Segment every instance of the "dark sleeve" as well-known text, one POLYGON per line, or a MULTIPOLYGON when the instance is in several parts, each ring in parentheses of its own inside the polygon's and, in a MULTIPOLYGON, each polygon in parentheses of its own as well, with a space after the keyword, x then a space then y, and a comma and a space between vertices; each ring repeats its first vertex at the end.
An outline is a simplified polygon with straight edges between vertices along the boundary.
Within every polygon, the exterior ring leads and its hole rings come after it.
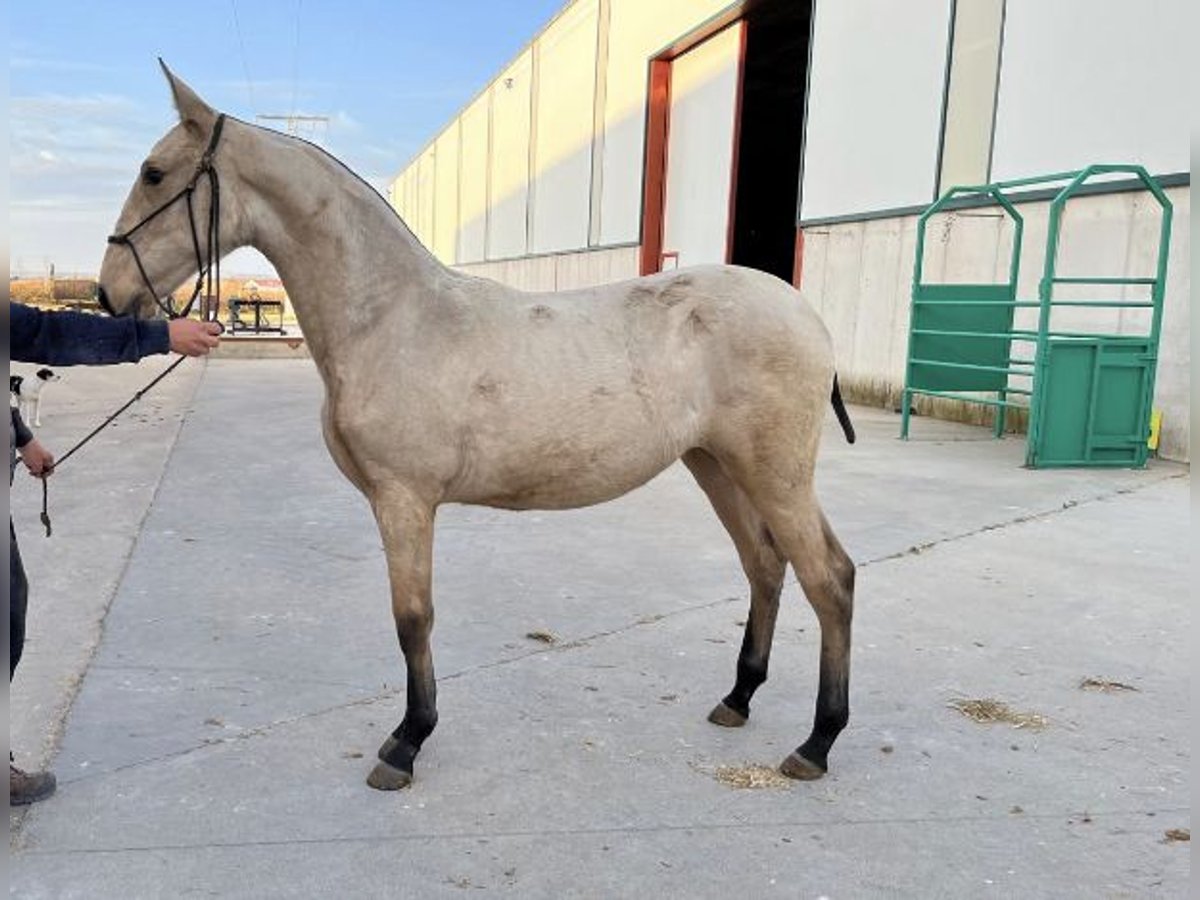
POLYGON ((14 444, 18 448, 22 448, 32 441, 34 436, 32 432, 24 422, 19 413, 18 409, 10 406, 12 426, 15 436, 14 444))
POLYGON ((166 322, 161 320, 141 321, 130 318, 112 318, 72 311, 46 312, 17 303, 10 303, 10 336, 11 357, 13 361, 65 366, 76 365, 97 365, 135 362, 148 355, 167 353, 169 349, 169 336, 166 322))

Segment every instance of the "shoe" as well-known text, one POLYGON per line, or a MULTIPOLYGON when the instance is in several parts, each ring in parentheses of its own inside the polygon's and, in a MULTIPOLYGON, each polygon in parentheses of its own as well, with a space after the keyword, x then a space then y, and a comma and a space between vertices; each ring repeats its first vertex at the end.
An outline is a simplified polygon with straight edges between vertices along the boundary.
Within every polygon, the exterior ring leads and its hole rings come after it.
POLYGON ((31 804, 45 799, 54 793, 56 786, 56 778, 52 772, 42 772, 26 773, 10 763, 10 806, 18 806, 31 804))

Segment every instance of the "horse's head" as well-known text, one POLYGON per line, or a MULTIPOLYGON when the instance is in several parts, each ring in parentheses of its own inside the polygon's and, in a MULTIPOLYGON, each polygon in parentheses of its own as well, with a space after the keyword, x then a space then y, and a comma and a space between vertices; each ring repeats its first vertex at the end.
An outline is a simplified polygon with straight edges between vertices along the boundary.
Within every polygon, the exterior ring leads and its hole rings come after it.
POLYGON ((151 317, 165 310, 161 301, 192 275, 212 263, 211 256, 234 249, 227 208, 216 217, 213 205, 217 182, 207 169, 220 155, 223 118, 162 63, 181 120, 153 148, 143 164, 118 219, 101 267, 98 295, 101 304, 112 314, 151 317))

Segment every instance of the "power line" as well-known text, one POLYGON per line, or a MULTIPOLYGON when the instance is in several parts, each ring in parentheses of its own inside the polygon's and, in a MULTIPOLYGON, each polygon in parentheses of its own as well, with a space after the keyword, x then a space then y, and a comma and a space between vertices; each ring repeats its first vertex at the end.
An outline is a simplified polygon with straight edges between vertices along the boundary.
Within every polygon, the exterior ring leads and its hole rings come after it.
POLYGON ((251 110, 256 107, 253 91, 253 83, 249 72, 248 63, 248 59, 242 34, 236 4, 236 0, 230 0, 231 9, 240 50, 244 73, 246 80, 251 110))
POLYGON ((291 114, 294 115, 296 111, 296 105, 298 86, 298 53, 300 30, 300 16, 302 5, 302 0, 297 0, 296 9, 294 31, 294 39, 292 69, 292 95, 291 114))
POLYGON ((306 137, 306 134, 311 136, 313 143, 321 144, 317 134, 320 125, 327 127, 330 120, 329 116, 287 114, 289 115, 259 114, 255 116, 257 121, 278 121, 286 123, 285 129, 287 134, 298 137, 306 137))

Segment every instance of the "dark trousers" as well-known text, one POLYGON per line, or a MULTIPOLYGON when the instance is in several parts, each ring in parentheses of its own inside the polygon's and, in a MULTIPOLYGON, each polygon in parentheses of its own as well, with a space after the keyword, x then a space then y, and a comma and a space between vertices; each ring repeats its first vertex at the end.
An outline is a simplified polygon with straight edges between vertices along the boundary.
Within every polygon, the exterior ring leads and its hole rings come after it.
POLYGON ((10 614, 10 683, 22 653, 25 637, 25 627, 28 591, 28 584, 12 522, 10 517, 10 592, 9 596, 10 614))

